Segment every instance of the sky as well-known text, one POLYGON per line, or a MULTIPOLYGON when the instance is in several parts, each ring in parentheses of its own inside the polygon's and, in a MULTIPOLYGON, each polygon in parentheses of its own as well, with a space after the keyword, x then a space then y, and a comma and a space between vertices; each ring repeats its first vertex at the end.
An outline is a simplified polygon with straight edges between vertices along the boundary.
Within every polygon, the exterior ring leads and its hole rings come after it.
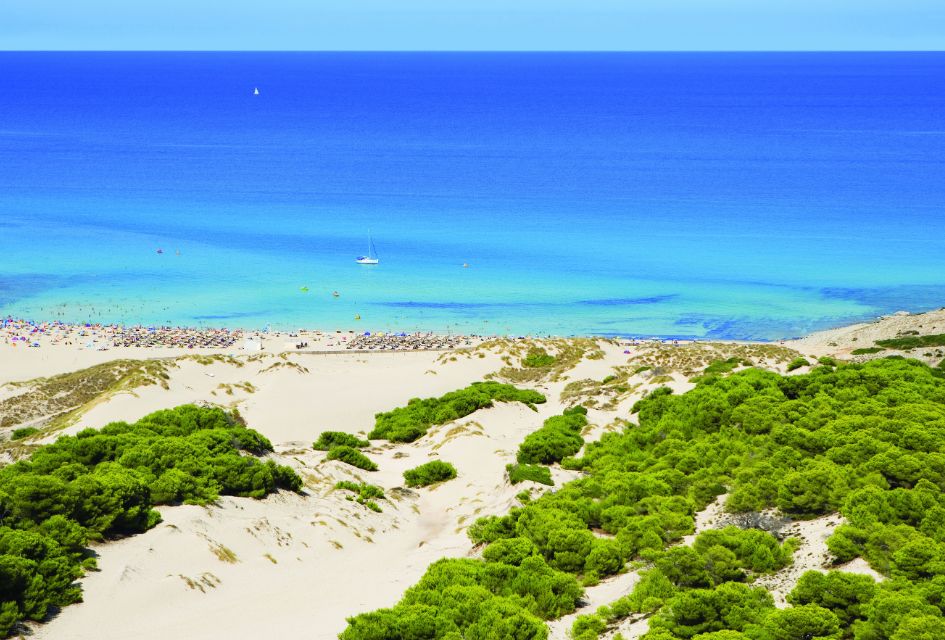
POLYGON ((570 50, 945 50, 945 0, 0 0, 0 50, 570 50))

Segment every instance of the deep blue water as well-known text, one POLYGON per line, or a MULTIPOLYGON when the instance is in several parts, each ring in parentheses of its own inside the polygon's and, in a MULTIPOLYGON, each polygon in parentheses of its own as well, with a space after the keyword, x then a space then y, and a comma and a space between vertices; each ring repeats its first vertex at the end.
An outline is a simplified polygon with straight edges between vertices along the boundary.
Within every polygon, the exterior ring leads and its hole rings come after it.
POLYGON ((674 335, 777 339, 901 309, 920 311, 945 304, 945 53, 815 54, 0 53, 0 313, 34 318, 203 325, 440 330, 499 333, 674 335), (378 267, 358 266, 353 258, 365 251, 370 228, 382 262, 378 267))

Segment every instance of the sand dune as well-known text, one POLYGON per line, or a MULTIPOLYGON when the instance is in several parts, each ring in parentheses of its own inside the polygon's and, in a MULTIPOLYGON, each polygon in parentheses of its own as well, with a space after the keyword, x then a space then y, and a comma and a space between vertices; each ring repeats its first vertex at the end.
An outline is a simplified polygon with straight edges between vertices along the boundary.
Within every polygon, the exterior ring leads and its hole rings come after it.
MULTIPOLYGON (((521 355, 522 345, 495 343, 456 353, 417 352, 305 354, 268 352, 209 358, 181 357, 181 351, 118 349, 102 352, 55 344, 30 350, 0 347, 0 400, 23 391, 2 383, 52 375, 121 357, 150 355, 168 358, 166 385, 143 386, 108 394, 86 407, 76 423, 41 440, 118 420, 133 421, 155 410, 196 401, 237 408, 250 425, 274 442, 276 460, 294 467, 305 480, 305 495, 280 493, 263 500, 224 498, 212 506, 161 507, 164 522, 145 534, 96 546, 101 570, 82 579, 85 603, 65 608, 49 623, 34 626, 36 639, 120 639, 298 637, 329 640, 344 628, 346 616, 394 604, 435 559, 476 554, 464 530, 480 516, 506 513, 522 489, 549 490, 539 485, 509 485, 504 473, 519 443, 546 418, 579 401, 590 407, 586 437, 593 440, 609 429, 621 428, 633 403, 654 387, 666 383, 679 393, 691 388, 692 362, 743 348, 739 345, 635 346, 600 340, 593 358, 580 357, 565 370, 517 385, 538 389, 549 398, 536 412, 520 404, 496 406, 436 428, 412 444, 377 442, 364 452, 381 466, 374 474, 328 460, 310 445, 327 428, 363 435, 372 429, 375 413, 405 404, 410 398, 441 395, 500 371, 513 351, 521 355), (460 473, 455 480, 425 489, 403 489, 402 471, 436 458, 453 462, 460 473), (333 485, 341 479, 371 482, 386 490, 380 514, 348 500, 333 485), (640 361, 658 365, 641 370, 640 361)), ((585 614, 630 592, 638 576, 629 573, 606 580, 588 590, 585 614)), ((799 570, 823 565, 826 524, 804 534, 811 547, 791 574, 777 577, 781 598, 799 570)), ((809 355, 844 349, 825 345, 839 338, 832 334, 789 345, 809 355)), ((699 530, 719 523, 721 502, 699 515, 699 530)), ((793 351, 771 351, 765 364, 781 370, 793 351)), ((565 638, 574 616, 552 623, 552 637, 565 638)), ((647 626, 646 621, 625 623, 621 629, 632 638, 647 626)), ((552 472, 558 486, 578 475, 556 467, 552 472)), ((904 320, 886 320, 883 331, 895 331, 904 320)))

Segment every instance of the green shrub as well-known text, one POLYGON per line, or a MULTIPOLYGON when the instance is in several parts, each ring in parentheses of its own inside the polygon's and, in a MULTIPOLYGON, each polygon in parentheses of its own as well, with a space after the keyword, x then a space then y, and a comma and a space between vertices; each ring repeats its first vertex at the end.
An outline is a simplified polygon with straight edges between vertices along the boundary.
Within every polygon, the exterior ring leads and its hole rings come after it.
POLYGON ((810 366, 810 362, 802 357, 797 357, 790 362, 787 366, 787 371, 793 371, 802 367, 806 366, 810 366))
POLYGON ((824 366, 829 366, 834 367, 838 365, 838 361, 834 358, 829 356, 823 356, 818 358, 817 362, 824 366))
POLYGON ((885 351, 885 348, 881 347, 866 347, 864 348, 858 348, 851 351, 851 355, 866 355, 873 354, 885 351))
POLYGON ((358 450, 349 446, 342 445, 332 448, 328 453, 327 460, 336 460, 367 471, 377 471, 378 465, 368 458, 358 450))
POLYGON ((359 503, 376 512, 381 512, 381 509, 374 500, 381 499, 385 497, 383 489, 375 485, 364 483, 357 483, 350 481, 343 480, 335 483, 335 489, 353 492, 355 496, 347 498, 359 503))
POLYGON ((517 464, 508 464, 506 468, 510 482, 514 485, 527 480, 550 486, 554 484, 550 471, 547 467, 538 465, 532 465, 519 463, 517 464))
POLYGON ((518 566, 527 558, 538 554, 538 550, 534 543, 526 538, 510 538, 497 540, 486 547, 483 552, 483 557, 486 561, 493 562, 498 562, 518 566))
POLYGON ((370 445, 369 441, 361 439, 354 435, 348 433, 335 431, 323 431, 313 445, 314 450, 328 451, 337 446, 345 446, 353 448, 359 448, 366 447, 370 445))
POLYGON ((898 337, 896 338, 874 341, 877 346, 900 350, 909 350, 922 347, 930 347, 945 346, 945 334, 936 334, 934 335, 898 337))
POLYGON ((544 349, 533 347, 528 352, 526 356, 522 361, 523 367, 530 368, 545 368, 553 366, 557 360, 554 357, 547 353, 544 349))
POLYGON ((437 460, 434 460, 404 472, 403 476, 408 487, 422 487, 455 478, 457 474, 455 467, 449 463, 437 460))
POLYGON ((13 430, 10 437, 11 440, 19 440, 35 434, 39 432, 38 428, 29 426, 31 427, 24 427, 18 428, 13 430))
POLYGON ((712 362, 704 369, 703 374, 706 375, 719 375, 730 372, 743 363, 742 359, 737 357, 733 357, 725 360, 716 360, 712 362))
POLYGON ((563 415, 553 416, 545 421, 543 427, 527 436, 520 446, 517 455, 517 462, 527 464, 552 464, 575 454, 580 450, 584 443, 581 431, 587 423, 585 408, 579 406, 565 411, 563 415))
MULTIPOLYGON (((652 640, 728 639, 867 638, 898 640, 945 637, 945 532, 945 376, 917 360, 884 358, 863 363, 840 363, 789 376, 752 368, 725 376, 705 376, 685 395, 659 388, 634 406, 639 424, 585 444, 581 457, 568 459, 582 476, 501 515, 481 518, 468 527, 468 536, 475 544, 488 544, 488 558, 455 570, 432 570, 396 607, 353 618, 344 640, 403 637, 409 627, 414 637, 444 640, 460 637, 544 638, 546 612, 567 610, 560 599, 534 599, 520 593, 497 614, 505 578, 487 581, 482 576, 513 576, 512 571, 538 563, 571 581, 563 592, 570 593, 578 578, 587 583, 622 569, 624 561, 637 560, 651 564, 632 593, 594 614, 609 626, 634 612, 649 616, 652 640), (888 579, 876 584, 868 578, 802 578, 788 599, 793 607, 778 611, 766 591, 748 586, 760 574, 776 572, 791 562, 794 540, 781 543, 763 530, 729 528, 702 533, 690 547, 675 544, 694 529, 693 515, 729 491, 728 506, 746 526, 769 526, 759 512, 778 507, 796 519, 834 514, 845 519, 826 543, 837 563, 861 557, 888 579), (514 618, 522 621, 523 634, 489 635, 481 625, 514 618)), ((590 616, 578 631, 595 634, 600 621, 590 616)))
POLYGON ((280 488, 300 490, 303 482, 292 469, 254 457, 273 451, 268 439, 246 427, 237 416, 219 409, 188 405, 153 413, 132 424, 115 421, 99 430, 87 429, 37 449, 29 459, 0 468, 0 636, 8 634, 19 620, 43 620, 49 611, 82 600, 81 587, 74 582, 97 563, 86 546, 88 541, 144 532, 161 521, 153 505, 184 502, 205 504, 224 494, 260 498, 280 488))
POLYGON ((412 442, 426 433, 430 426, 444 424, 471 414, 479 409, 491 407, 494 401, 505 402, 521 402, 529 405, 545 403, 546 399, 543 395, 533 390, 519 389, 511 385, 489 381, 475 383, 464 389, 448 393, 438 398, 420 399, 416 398, 409 401, 407 406, 376 414, 375 427, 368 436, 373 439, 385 439, 397 442, 412 442))

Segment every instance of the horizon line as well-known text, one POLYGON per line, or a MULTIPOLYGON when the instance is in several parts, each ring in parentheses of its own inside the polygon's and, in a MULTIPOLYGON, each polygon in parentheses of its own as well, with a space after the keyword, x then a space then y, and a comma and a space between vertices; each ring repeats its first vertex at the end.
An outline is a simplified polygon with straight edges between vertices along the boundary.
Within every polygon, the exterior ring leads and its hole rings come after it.
POLYGON ((488 54, 546 54, 550 53, 575 54, 704 54, 773 53, 929 53, 945 53, 945 49, 0 49, 0 53, 384 53, 395 54, 399 53, 488 54))

